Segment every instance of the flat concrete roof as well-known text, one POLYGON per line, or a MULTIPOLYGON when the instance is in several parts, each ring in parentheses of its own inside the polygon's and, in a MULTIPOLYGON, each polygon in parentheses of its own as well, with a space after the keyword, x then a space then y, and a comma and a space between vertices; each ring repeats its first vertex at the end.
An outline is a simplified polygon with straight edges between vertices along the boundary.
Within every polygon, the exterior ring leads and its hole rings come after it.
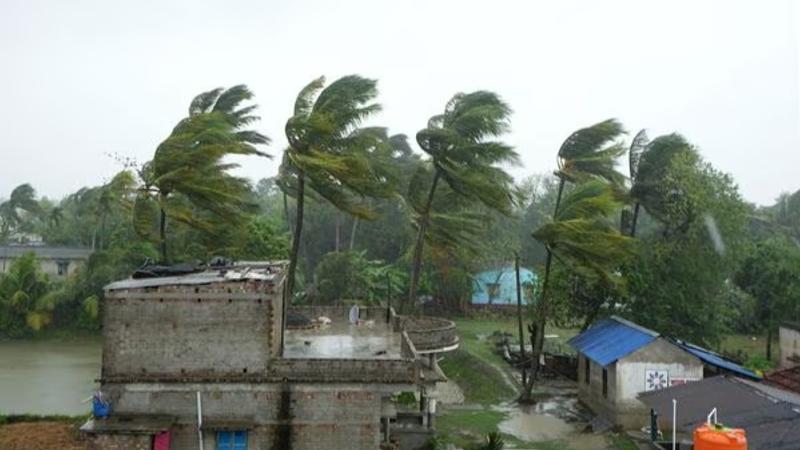
POLYGON ((215 283, 255 280, 274 282, 283 270, 283 261, 274 262, 250 262, 236 263, 232 266, 220 268, 212 268, 184 274, 169 276, 160 276, 145 278, 133 278, 112 282, 103 288, 108 291, 124 289, 136 289, 175 285, 203 285, 215 283))
POLYGON ((401 349, 401 334, 392 331, 388 323, 384 321, 366 321, 359 325, 350 324, 347 320, 334 318, 334 323, 317 328, 294 330, 286 330, 285 335, 284 358, 326 359, 398 359, 402 358, 401 349))

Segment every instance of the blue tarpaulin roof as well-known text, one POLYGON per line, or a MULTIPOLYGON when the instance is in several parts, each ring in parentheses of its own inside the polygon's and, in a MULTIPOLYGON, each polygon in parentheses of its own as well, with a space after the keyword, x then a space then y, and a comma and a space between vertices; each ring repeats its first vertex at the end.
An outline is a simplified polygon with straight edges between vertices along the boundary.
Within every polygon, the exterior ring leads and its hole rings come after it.
POLYGON ((711 351, 689 343, 676 339, 670 339, 673 343, 688 352, 697 357, 705 363, 731 372, 735 374, 759 381, 762 378, 754 372, 741 366, 729 360, 718 354, 711 351))
POLYGON ((658 337, 657 333, 615 316, 599 321, 586 331, 569 340, 570 345, 590 359, 602 366, 606 366, 650 343, 658 337))

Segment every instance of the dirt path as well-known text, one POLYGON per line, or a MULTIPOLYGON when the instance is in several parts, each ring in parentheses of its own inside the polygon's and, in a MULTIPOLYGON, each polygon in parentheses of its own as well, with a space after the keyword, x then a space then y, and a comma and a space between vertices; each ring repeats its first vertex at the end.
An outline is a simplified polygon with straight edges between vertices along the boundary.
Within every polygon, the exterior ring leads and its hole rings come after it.
POLYGON ((79 438, 78 432, 73 424, 62 422, 25 422, 6 425, 0 425, 0 449, 5 450, 86 450, 89 448, 79 438))

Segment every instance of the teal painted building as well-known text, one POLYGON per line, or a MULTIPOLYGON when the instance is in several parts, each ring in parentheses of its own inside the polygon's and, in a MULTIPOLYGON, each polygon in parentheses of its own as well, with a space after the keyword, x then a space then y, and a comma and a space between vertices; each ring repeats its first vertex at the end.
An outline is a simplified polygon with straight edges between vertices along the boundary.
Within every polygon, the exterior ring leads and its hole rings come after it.
MULTIPOLYGON (((516 305, 517 301, 515 270, 513 264, 500 269, 481 272, 474 276, 475 284, 471 301, 471 305, 497 305, 501 306, 516 305)), ((522 288, 522 304, 528 304, 532 301, 537 278, 535 273, 529 269, 520 268, 520 280, 522 288)))

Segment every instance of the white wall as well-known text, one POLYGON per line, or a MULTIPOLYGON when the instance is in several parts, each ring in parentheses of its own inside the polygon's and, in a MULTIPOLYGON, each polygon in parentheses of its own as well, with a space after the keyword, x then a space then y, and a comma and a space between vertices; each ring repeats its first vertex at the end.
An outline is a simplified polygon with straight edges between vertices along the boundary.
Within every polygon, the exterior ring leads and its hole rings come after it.
POLYGON ((625 401, 628 400, 635 400, 638 394, 647 390, 646 377, 647 370, 657 370, 667 372, 671 384, 674 380, 689 381, 695 381, 703 379, 703 369, 702 365, 687 365, 675 363, 671 364, 659 363, 632 362, 617 364, 617 399, 625 401))
POLYGON ((800 363, 790 360, 796 358, 800 361, 800 331, 792 328, 781 326, 779 329, 780 355, 780 368, 788 368, 799 365, 800 363))

